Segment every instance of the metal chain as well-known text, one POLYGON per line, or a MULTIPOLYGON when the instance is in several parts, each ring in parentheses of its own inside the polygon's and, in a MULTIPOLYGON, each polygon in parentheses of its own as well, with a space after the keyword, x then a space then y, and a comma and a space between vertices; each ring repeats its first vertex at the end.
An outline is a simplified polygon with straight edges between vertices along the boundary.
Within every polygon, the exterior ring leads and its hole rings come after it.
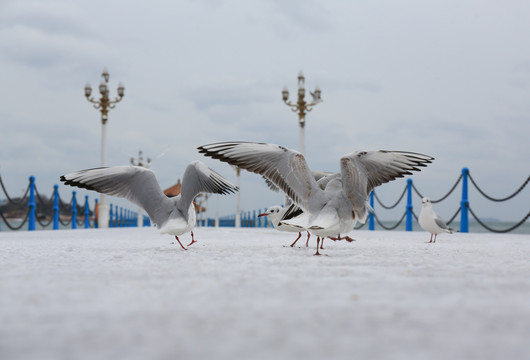
POLYGON ((401 201, 405 194, 407 190, 407 186, 405 186, 403 191, 398 200, 391 206, 385 206, 381 201, 374 189, 374 195, 378 203, 385 209, 391 209, 397 206, 401 201))
POLYGON ((528 212, 526 216, 520 221, 518 223, 507 229, 500 230, 492 228, 487 225, 480 220, 469 206, 470 205, 466 205, 475 220, 483 227, 489 231, 497 233, 506 233, 511 231, 517 228, 523 224, 530 216, 530 212, 528 212))
POLYGON ((29 212, 30 214, 29 208, 27 212, 26 211, 26 216, 22 223, 17 226, 12 226, 5 217, 2 211, 0 209, 0 216, 9 229, 14 230, 18 230, 22 228, 25 225, 29 218, 29 212))
POLYGON ((387 227, 381 223, 377 216, 374 213, 374 216, 377 222, 383 229, 388 230, 393 230, 397 228, 402 222, 404 219, 406 215, 406 211, 405 211, 402 216, 400 220, 394 225, 390 227, 387 227))
POLYGON ((366 221, 365 223, 360 223, 360 226, 358 226, 354 227, 354 230, 358 230, 362 228, 366 225, 366 221))
POLYGON ((50 219, 46 224, 44 221, 39 220, 39 217, 36 216, 36 220, 42 228, 45 228, 51 224, 53 220, 53 215, 50 219))
POLYGON ((23 196, 19 201, 16 201, 11 198, 10 198, 9 194, 8 194, 1 177, 0 175, 0 184, 6 197, 10 203, 17 204, 23 204, 26 199, 28 195, 30 188, 30 184, 28 184, 28 187, 27 187, 23 196))
MULTIPOLYGON (((446 199, 456 188, 459 183, 462 179, 462 174, 460 174, 460 175, 453 186, 446 195, 445 195, 439 199, 435 200, 431 200, 431 203, 437 203, 442 201, 446 199)), ((415 183, 412 183, 412 187, 416 193, 420 198, 423 198, 424 197, 417 189, 414 184, 415 183)))
POLYGON ((508 200, 514 197, 518 194, 523 190, 530 180, 530 176, 528 177, 524 183, 520 186, 518 190, 517 190, 512 194, 504 198, 498 199, 492 197, 487 195, 476 183, 471 175, 472 174, 469 174, 469 178, 477 190, 485 197, 489 200, 497 202, 500 202, 508 200))

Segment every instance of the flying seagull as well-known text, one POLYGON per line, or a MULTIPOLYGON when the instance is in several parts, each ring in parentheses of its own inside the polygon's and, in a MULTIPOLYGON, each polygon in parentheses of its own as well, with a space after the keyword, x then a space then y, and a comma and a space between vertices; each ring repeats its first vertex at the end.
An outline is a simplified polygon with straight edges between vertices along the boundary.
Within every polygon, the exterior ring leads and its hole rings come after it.
POLYGON ((419 216, 418 221, 421 227, 427 232, 431 233, 431 237, 429 243, 435 243, 437 235, 443 232, 451 233, 456 230, 449 227, 446 223, 441 217, 437 215, 433 208, 430 200, 427 196, 422 199, 422 209, 419 216), (434 234, 434 240, 432 239, 434 234))
POLYGON ((269 179, 302 209, 304 215, 283 222, 308 230, 317 236, 317 251, 314 255, 319 255, 318 248, 320 237, 329 237, 335 240, 343 240, 354 241, 349 237, 343 235, 352 231, 357 221, 364 223, 371 208, 368 202, 369 194, 375 187, 405 175, 412 175, 411 171, 418 171, 432 161, 433 157, 416 153, 397 151, 358 151, 344 155, 340 160, 340 172, 330 178, 324 189, 318 185, 302 154, 294 150, 274 144, 235 141, 209 144, 198 147, 199 153, 261 175, 269 179))
POLYGON ((143 167, 135 166, 125 166, 107 167, 83 170, 61 176, 60 180, 68 185, 95 191, 124 198, 143 208, 157 227, 160 233, 173 235, 184 250, 186 249, 179 240, 178 236, 191 231, 192 241, 188 246, 195 242, 192 231, 196 224, 196 214, 193 200, 199 193, 204 192, 220 194, 226 194, 233 193, 239 190, 219 174, 199 161, 194 161, 187 166, 182 180, 181 192, 178 196, 171 198, 164 195, 153 171, 143 167))

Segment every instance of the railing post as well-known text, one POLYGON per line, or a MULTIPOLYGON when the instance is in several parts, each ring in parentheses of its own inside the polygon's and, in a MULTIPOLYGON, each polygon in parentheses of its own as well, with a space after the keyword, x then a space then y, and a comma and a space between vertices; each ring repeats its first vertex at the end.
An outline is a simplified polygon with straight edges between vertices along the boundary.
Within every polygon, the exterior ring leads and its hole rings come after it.
POLYGON ((53 230, 58 230, 59 228, 59 202, 58 189, 58 185, 56 184, 54 185, 53 204, 53 230))
POLYGON ((373 210, 374 211, 374 194, 373 190, 370 194, 370 205, 373 211, 372 210, 369 214, 369 230, 375 230, 375 218, 373 210))
POLYGON ((406 216, 406 231, 413 231, 412 212, 413 208, 412 201, 412 179, 408 179, 407 182, 407 195, 406 216))
POLYGON ((96 197, 95 202, 94 214, 95 218, 94 223, 94 227, 97 229, 99 225, 98 223, 99 219, 98 217, 99 209, 98 204, 98 200, 96 197))
POLYGON ((119 227, 120 226, 119 217, 119 213, 118 208, 116 205, 115 212, 115 227, 119 227))
POLYGON ((76 229, 77 227, 77 206, 76 195, 76 191, 73 191, 72 194, 73 198, 72 199, 72 229, 76 229))
POLYGON ((469 205, 468 194, 468 182, 469 168, 462 168, 462 190, 461 209, 460 232, 464 233, 468 233, 468 209, 469 205))
POLYGON ((109 228, 112 228, 113 226, 113 206, 114 205, 110 204, 109 217, 109 228))
POLYGON ((29 181, 30 179, 30 194, 28 208, 29 206, 29 210, 28 229, 30 231, 34 231, 35 229, 35 214, 36 210, 35 195, 35 178, 34 176, 30 176, 29 181))
POLYGON ((89 196, 87 195, 85 195, 85 210, 84 208, 85 219, 84 223, 85 225, 85 229, 87 229, 90 227, 89 222, 89 218, 90 214, 88 200, 89 196))
POLYGON ((254 208, 252 215, 252 220, 251 227, 256 227, 257 222, 256 219, 256 211, 254 208))

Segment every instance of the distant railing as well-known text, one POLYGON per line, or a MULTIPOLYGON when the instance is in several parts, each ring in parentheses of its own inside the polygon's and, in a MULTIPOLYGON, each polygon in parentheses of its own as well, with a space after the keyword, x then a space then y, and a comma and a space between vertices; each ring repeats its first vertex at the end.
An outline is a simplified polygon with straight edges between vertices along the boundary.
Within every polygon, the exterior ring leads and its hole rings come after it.
MULTIPOLYGON (((30 176, 28 185, 21 198, 10 198, 0 175, 0 186, 6 198, 5 204, 0 200, 0 224, 4 224, 11 230, 21 230, 27 223, 27 230, 35 231, 37 222, 44 230, 51 225, 53 230, 70 227, 74 229, 81 227, 86 229, 98 227, 97 214, 98 201, 96 198, 93 210, 89 209, 89 196, 86 194, 84 205, 78 205, 76 191, 72 191, 72 197, 68 203, 63 201, 59 194, 59 186, 55 184, 51 199, 41 196, 36 186, 34 176, 30 176)), ((110 204, 109 227, 123 227, 138 226, 138 213, 110 204)), ((150 226, 149 218, 144 215, 142 226, 150 226)))
MULTIPOLYGON (((519 221, 507 228, 503 229, 495 229, 485 223, 474 211, 470 205, 468 193, 469 191, 469 180, 482 196, 491 201, 500 202, 509 200, 520 194, 530 180, 530 175, 517 190, 508 196, 501 198, 496 198, 488 195, 480 188, 471 175, 468 168, 463 168, 461 173, 454 184, 446 194, 439 199, 431 200, 432 203, 438 203, 443 201, 449 197, 456 189, 459 184, 462 183, 462 193, 460 203, 453 216, 446 223, 451 224, 460 213, 460 232, 469 233, 469 213, 473 217, 478 224, 490 232, 505 233, 515 230, 527 221, 530 216, 530 211, 519 221)), ((367 223, 369 230, 375 230, 375 223, 385 230, 394 230, 405 220, 405 231, 413 231, 413 219, 418 220, 418 217, 414 211, 412 199, 414 193, 421 198, 424 197, 416 187, 413 182, 413 180, 409 178, 403 190, 395 203, 391 205, 385 205, 379 198, 375 190, 371 192, 369 200, 371 207, 375 209, 375 201, 384 209, 389 210, 397 207, 406 195, 406 203, 404 212, 398 221, 392 225, 387 225, 382 222, 375 213, 370 213, 369 218, 367 223)), ((265 222, 263 222, 261 217, 256 218, 256 211, 249 211, 241 213, 241 227, 265 227, 269 226, 265 216, 265 222)), ((220 219, 220 226, 235 226, 235 215, 231 215, 220 219)), ((201 223, 205 226, 215 226, 215 219, 209 219, 201 223)), ((365 224, 359 224, 356 229, 364 228, 365 224)), ((257 213, 262 212, 258 209, 257 213)))

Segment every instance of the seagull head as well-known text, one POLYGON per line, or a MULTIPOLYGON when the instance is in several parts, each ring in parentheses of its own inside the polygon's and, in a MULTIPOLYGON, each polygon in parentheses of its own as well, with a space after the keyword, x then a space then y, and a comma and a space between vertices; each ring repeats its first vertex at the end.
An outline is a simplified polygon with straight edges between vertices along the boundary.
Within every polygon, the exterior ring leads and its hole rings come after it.
POLYGON ((283 208, 279 206, 270 206, 265 212, 258 215, 258 217, 267 216, 272 215, 270 216, 275 218, 279 216, 283 208))
POLYGON ((426 197, 425 197, 423 198, 422 199, 422 206, 430 206, 431 204, 430 198, 426 197))

